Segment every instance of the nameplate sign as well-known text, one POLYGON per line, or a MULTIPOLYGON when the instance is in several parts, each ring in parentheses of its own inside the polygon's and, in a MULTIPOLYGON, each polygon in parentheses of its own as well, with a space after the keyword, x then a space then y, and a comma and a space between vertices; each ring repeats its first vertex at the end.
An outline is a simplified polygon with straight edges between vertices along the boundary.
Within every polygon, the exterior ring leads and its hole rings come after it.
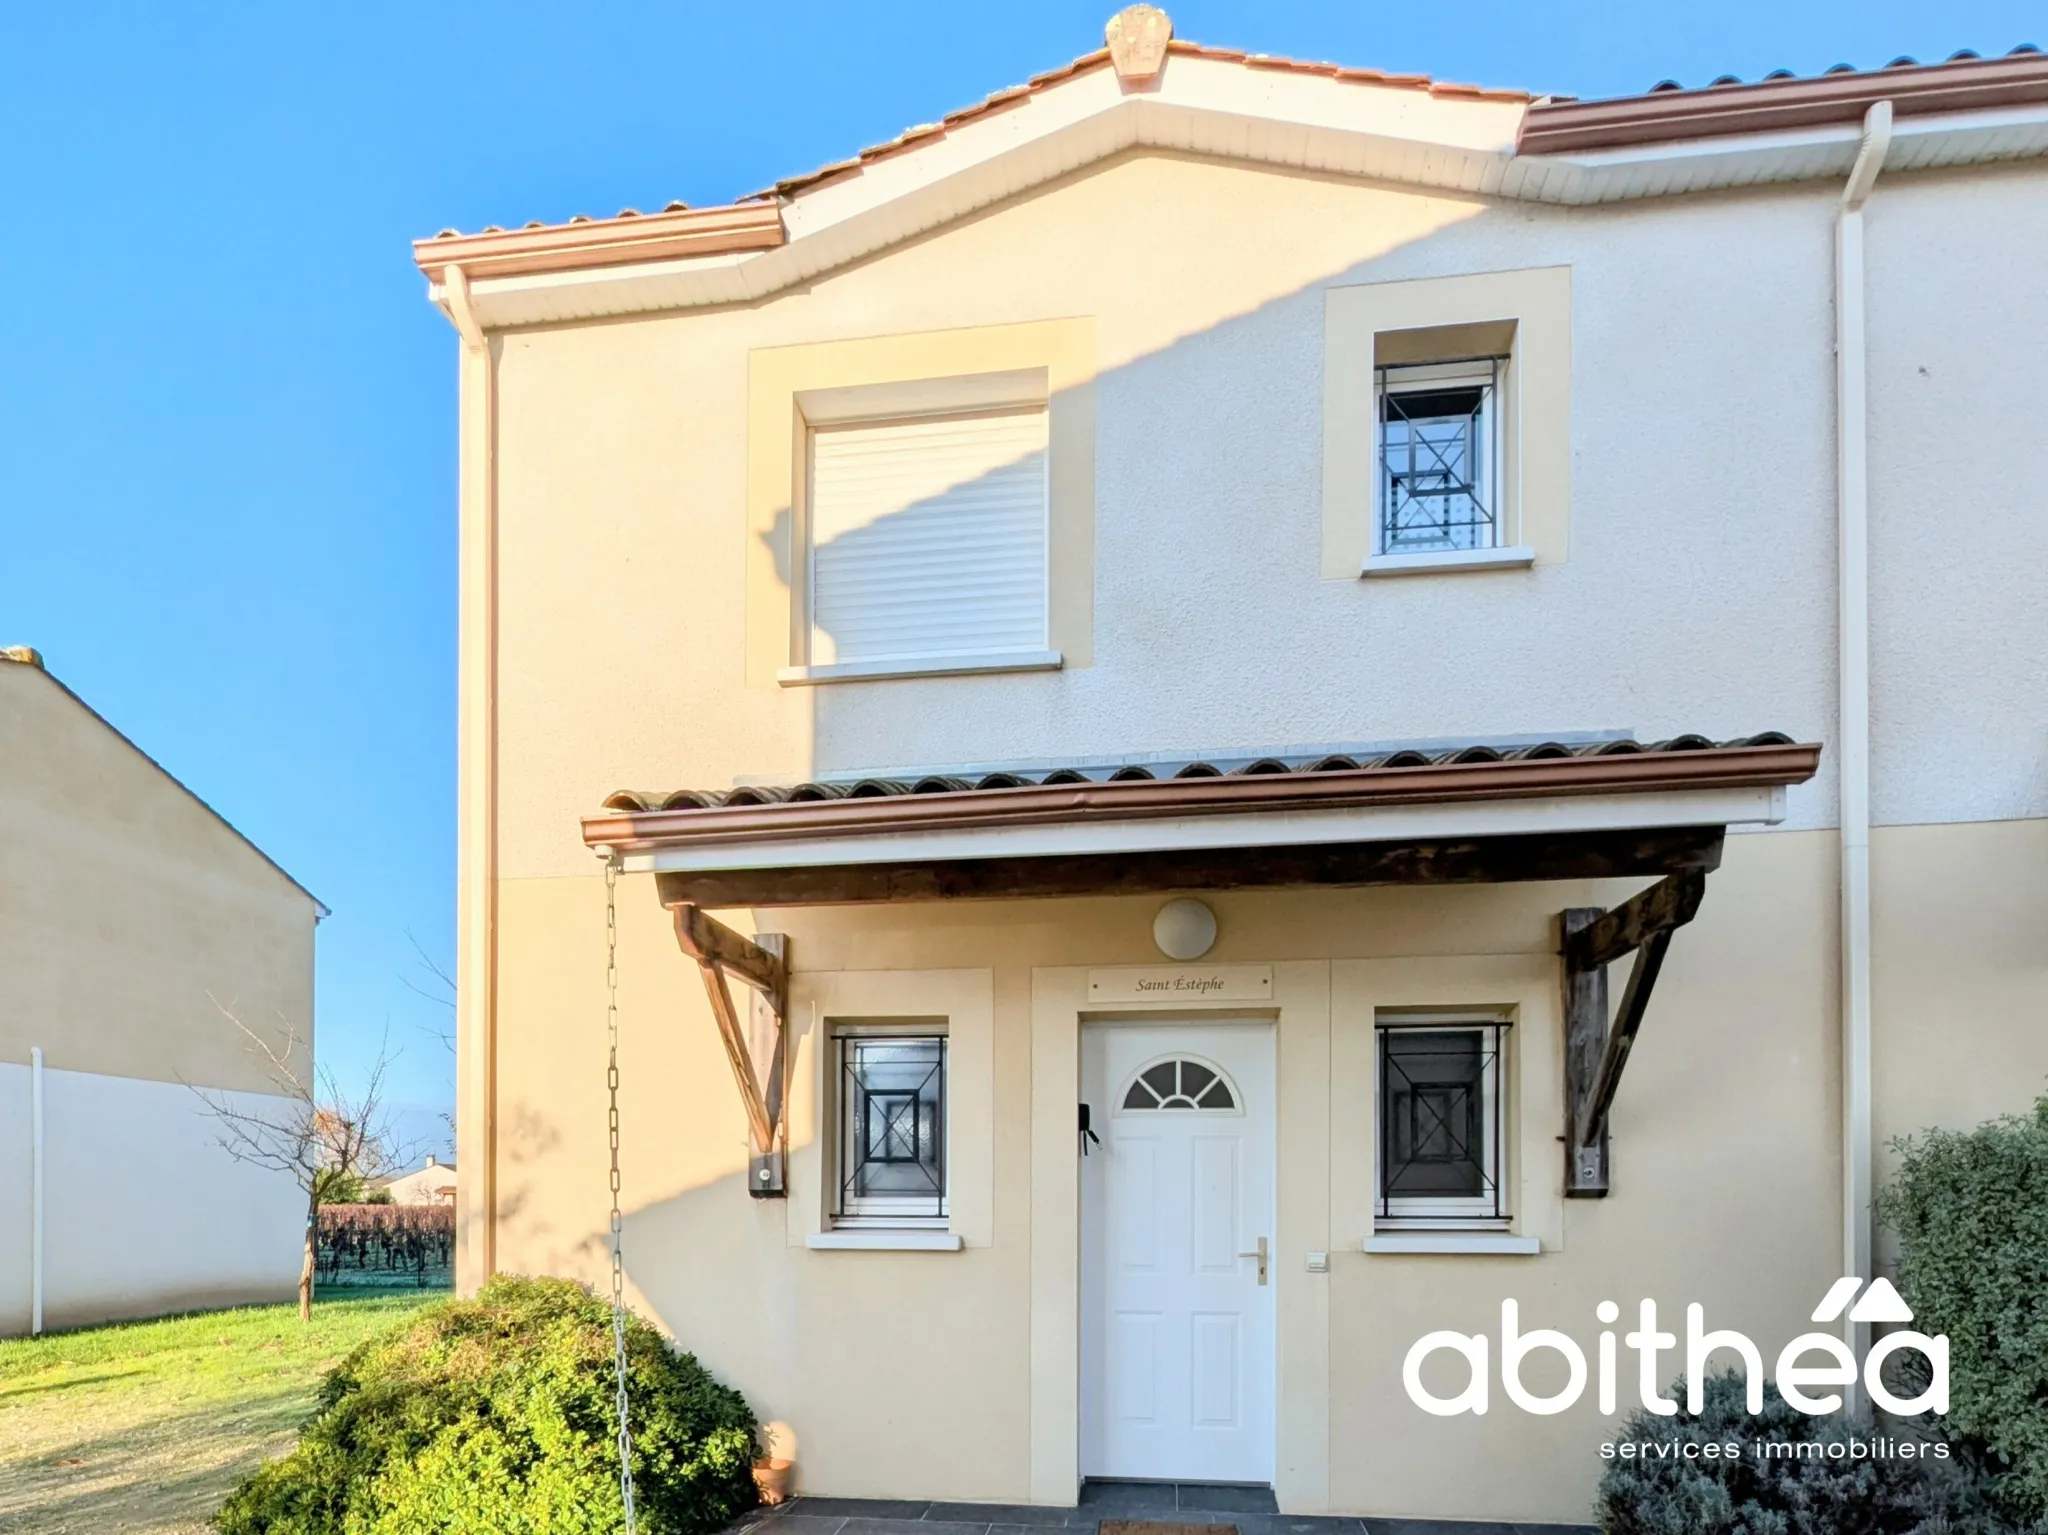
POLYGON ((1273 977, 1271 965, 1194 965, 1162 967, 1123 967, 1092 969, 1088 974, 1090 1000, 1096 1002, 1158 1002, 1188 1004, 1227 1002, 1269 1001, 1272 997, 1273 977))

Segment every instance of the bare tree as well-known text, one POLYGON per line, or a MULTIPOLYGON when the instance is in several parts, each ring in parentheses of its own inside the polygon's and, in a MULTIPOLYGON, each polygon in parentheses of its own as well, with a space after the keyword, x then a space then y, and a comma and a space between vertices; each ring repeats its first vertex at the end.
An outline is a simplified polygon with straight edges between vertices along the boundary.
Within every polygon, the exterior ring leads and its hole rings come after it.
POLYGON ((298 1296, 302 1322, 310 1320, 317 1261, 318 1216, 321 1205, 358 1190, 363 1179, 381 1176, 401 1164, 403 1153, 392 1145, 383 1105, 384 1078, 393 1056, 385 1043, 360 1092, 344 1092, 330 1070, 316 1066, 297 1028, 286 1023, 275 1044, 216 1001, 215 1005, 264 1061, 280 1102, 255 1108, 211 1089, 191 1087, 215 1119, 218 1144, 239 1162, 292 1176, 308 1202, 298 1296))

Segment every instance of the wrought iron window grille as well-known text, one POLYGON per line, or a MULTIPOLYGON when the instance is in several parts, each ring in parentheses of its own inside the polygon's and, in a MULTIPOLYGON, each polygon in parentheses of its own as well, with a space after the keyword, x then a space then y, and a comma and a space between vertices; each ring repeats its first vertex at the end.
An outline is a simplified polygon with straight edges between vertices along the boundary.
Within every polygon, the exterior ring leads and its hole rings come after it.
POLYGON ((1505 358, 1485 358, 1452 363, 1382 366, 1376 369, 1378 509, 1377 552, 1384 555, 1465 551, 1498 547, 1503 543, 1500 511, 1500 390, 1505 358))
POLYGON ((843 1034, 836 1039, 839 1122, 839 1179, 834 1215, 838 1225, 899 1224, 944 1220, 948 1214, 946 1183, 946 1038, 942 1035, 874 1034, 843 1034))
POLYGON ((1434 1022, 1383 1024, 1378 1027, 1379 1173, 1375 1220, 1380 1226, 1460 1226, 1505 1222, 1509 1215, 1506 1198, 1504 1049, 1508 1025, 1503 1023, 1434 1022))

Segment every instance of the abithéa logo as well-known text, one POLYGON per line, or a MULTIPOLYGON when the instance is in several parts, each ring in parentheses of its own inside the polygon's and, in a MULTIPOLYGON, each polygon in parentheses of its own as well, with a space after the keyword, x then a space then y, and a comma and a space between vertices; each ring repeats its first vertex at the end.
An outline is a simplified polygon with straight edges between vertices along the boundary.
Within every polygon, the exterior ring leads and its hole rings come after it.
MULTIPOLYGON (((1501 1387, 1515 1407, 1538 1416, 1566 1412, 1582 1398, 1590 1374, 1586 1355, 1574 1338, 1552 1328, 1521 1332, 1519 1303, 1507 1298, 1501 1304, 1499 1371, 1501 1387), (1568 1380, 1562 1389, 1548 1395, 1535 1395, 1522 1382, 1523 1361, 1542 1350, 1562 1356, 1568 1380)), ((1425 1335, 1410 1348, 1403 1365, 1403 1385, 1417 1406, 1438 1417, 1488 1412, 1491 1340, 1486 1335, 1439 1331, 1425 1335), (1454 1396, 1440 1396, 1424 1388, 1423 1363, 1440 1350, 1462 1355, 1470 1371, 1467 1385, 1454 1396)), ((1861 1361, 1860 1374, 1872 1403, 1902 1417, 1948 1409, 1949 1353, 1947 1336, 1897 1329, 1880 1338, 1861 1361), (1883 1366, 1893 1355, 1910 1350, 1923 1354, 1931 1369, 1931 1381, 1919 1395, 1901 1399, 1883 1382, 1883 1366)), ((1859 1365, 1842 1336, 1811 1331, 1794 1338, 1779 1351, 1772 1376, 1784 1401, 1802 1413, 1819 1416, 1840 1410, 1842 1398, 1835 1389, 1855 1383, 1859 1365)), ((1745 1371, 1747 1411, 1762 1412, 1765 1374, 1761 1350, 1746 1334, 1731 1330, 1707 1331, 1703 1305, 1687 1305, 1683 1372, 1687 1385, 1686 1410, 1699 1414, 1710 1355, 1723 1351, 1739 1355, 1745 1371)), ((1821 1325, 1847 1319, 1859 1323, 1902 1324, 1914 1321, 1913 1313, 1889 1281, 1880 1277, 1864 1289, 1862 1280, 1847 1276, 1832 1285, 1810 1319, 1821 1325)), ((1645 1298, 1639 1303, 1637 1327, 1618 1340, 1636 1354, 1637 1394, 1643 1408, 1657 1415, 1676 1415, 1679 1403, 1660 1394, 1667 1368, 1658 1358, 1679 1345, 1676 1335, 1659 1330, 1656 1302, 1645 1298)), ((1611 1416, 1617 1409, 1617 1337, 1604 1329, 1596 1341, 1598 1410, 1611 1416)), ((1603 1325, 1618 1322, 1621 1308, 1613 1301, 1601 1301, 1594 1314, 1603 1325)))

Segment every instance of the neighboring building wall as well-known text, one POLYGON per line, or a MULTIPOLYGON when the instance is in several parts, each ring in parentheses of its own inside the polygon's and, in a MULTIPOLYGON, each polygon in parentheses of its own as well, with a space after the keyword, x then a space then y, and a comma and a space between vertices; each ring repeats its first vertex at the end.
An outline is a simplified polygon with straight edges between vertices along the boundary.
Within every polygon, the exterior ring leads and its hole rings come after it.
MULTIPOLYGON (((283 1299, 294 1292, 301 1254, 305 1199, 289 1178, 233 1161, 219 1148, 217 1124, 183 1084, 46 1068, 44 1073, 45 1327, 57 1329, 125 1317, 283 1299)), ((0 1332, 26 1332, 31 1299, 26 1236, 30 1221, 29 1068, 0 1061, 0 1123, 10 1127, 0 1148, 0 1223, 25 1240, 7 1242, 8 1259, 0 1273, 0 1332)), ((290 1104, 270 1094, 228 1093, 223 1098, 239 1112, 276 1115, 290 1104)))
POLYGON ((49 1326, 289 1295, 295 1286, 304 1204, 290 1178, 237 1165, 216 1144, 218 1129, 193 1087, 254 1103, 278 1090, 267 1065, 226 1013, 282 1049, 287 1026, 299 1031, 299 1066, 311 1064, 314 932, 318 903, 39 666, 0 662, 0 967, 9 1003, 0 1013, 0 1231, 0 1333, 29 1328, 29 1051, 39 1046, 45 1059, 45 1323, 49 1326))
MULTIPOLYGON (((1833 186, 1558 211, 1154 156, 1121 159, 753 307, 519 332, 499 340, 497 1139, 466 1122, 464 1158, 494 1157, 500 1268, 597 1275, 604 1219, 603 890, 576 825, 611 789, 841 774, 858 768, 1585 731, 1834 734, 1833 186), (749 579, 748 353, 760 348, 1078 317, 1096 325, 1093 621, 1085 663, 1057 673, 789 689, 749 683, 751 616, 779 595, 749 579), (1555 265, 1572 268, 1572 487, 1566 558, 1525 572, 1376 581, 1318 579, 1325 287, 1555 265)), ((1297 992, 1281 1018, 1282 1507, 1482 1517, 1584 1517, 1598 1415, 1461 1420, 1455 1442, 1398 1395, 1399 1351, 1426 1329, 1488 1328, 1501 1293, 1589 1342, 1595 1300, 1703 1301, 1713 1322, 1780 1339, 1797 1331, 1841 1262, 1835 797, 1831 760, 1775 833, 1733 837, 1698 922, 1678 936, 1615 1112, 1615 1194, 1558 1209, 1559 1251, 1533 1259, 1369 1257, 1358 1250, 1360 1050, 1374 975, 1395 995, 1439 975, 1422 958, 1459 955, 1476 988, 1555 975, 1555 912, 1630 892, 1560 886, 1227 896, 1217 960, 1284 961, 1297 992), (1302 1274, 1301 1252, 1329 1247, 1328 1279, 1302 1274), (1489 1477, 1444 1479, 1481 1456, 1489 1477)), ((1071 1495, 1070 1245, 1071 1090, 1059 1067, 1058 971, 1155 959, 1147 900, 738 913, 734 926, 789 932, 800 986, 818 971, 986 970, 990 988, 989 1240, 958 1254, 812 1253, 790 1242, 804 1203, 801 1102, 795 1195, 786 1206, 744 1198, 745 1128, 699 991, 644 878, 620 884, 628 1271, 645 1305, 790 1431, 810 1491, 1054 1500, 1071 1495)), ((2048 930, 2041 730, 2011 693, 2048 641, 2048 599, 2015 556, 2048 496, 2048 468, 2019 451, 2047 377, 2011 317, 2040 311, 2044 175, 2037 170, 1883 180, 1871 205, 1878 1134, 2021 1109, 2048 1079, 2039 934, 2048 930)), ((1556 1092, 1532 1084, 1518 1105, 1533 1145, 1555 1134, 1556 1092)), ((1524 1166, 1530 1197, 1555 1198, 1555 1148, 1524 1166)))

